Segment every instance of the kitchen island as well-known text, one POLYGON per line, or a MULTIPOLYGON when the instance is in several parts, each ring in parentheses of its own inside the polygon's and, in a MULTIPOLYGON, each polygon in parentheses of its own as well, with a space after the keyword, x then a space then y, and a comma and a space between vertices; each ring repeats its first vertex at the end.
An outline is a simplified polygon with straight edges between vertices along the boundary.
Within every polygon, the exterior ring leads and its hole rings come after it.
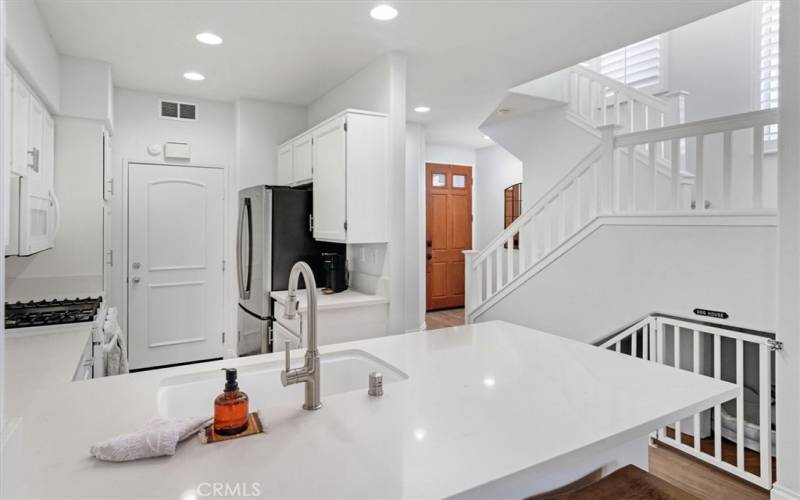
MULTIPOLYGON (((269 354, 72 383, 69 376, 39 384, 22 409, 8 408, 20 419, 10 439, 23 445, 6 447, 15 455, 2 457, 14 470, 4 478, 5 495, 14 498, 201 498, 219 483, 248 496, 279 497, 523 497, 556 488, 600 467, 609 472, 629 462, 647 468, 647 435, 651 431, 736 396, 736 386, 504 322, 485 323, 323 346, 323 357, 363 350, 407 375, 385 385, 385 396, 373 399, 366 394, 367 378, 360 389, 326 395, 325 364, 322 369, 323 409, 311 412, 301 410, 302 397, 259 402, 268 432, 222 443, 204 444, 193 438, 181 444, 176 455, 127 463, 101 463, 88 455, 91 443, 134 430, 164 409, 158 398, 165 381, 204 375, 223 367, 239 367, 241 374, 265 364, 281 364, 280 354, 269 354)), ((64 356, 69 354, 43 349, 27 352, 23 340, 8 341, 7 356, 64 356)), ((8 382, 8 391, 27 391, 25 379, 38 376, 19 368, 8 382)), ((218 372, 220 390, 224 375, 218 372)))

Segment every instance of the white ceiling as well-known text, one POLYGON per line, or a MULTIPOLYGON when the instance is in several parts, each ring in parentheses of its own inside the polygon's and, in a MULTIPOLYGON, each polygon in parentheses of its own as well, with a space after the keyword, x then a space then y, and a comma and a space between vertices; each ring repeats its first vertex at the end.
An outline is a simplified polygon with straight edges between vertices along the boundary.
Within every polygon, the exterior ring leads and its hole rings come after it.
POLYGON ((368 13, 375 1, 164 0, 36 0, 60 53, 111 62, 115 83, 121 87, 224 100, 246 97, 307 105, 378 56, 393 49, 408 53, 408 118, 428 124, 428 142, 478 147, 487 145, 477 127, 504 97, 507 89, 617 47, 668 30, 732 6, 744 0, 638 0, 393 1, 400 14, 393 22, 372 21, 368 13), (194 34, 208 29, 224 37, 224 44, 215 48, 196 43, 194 34), (190 69, 206 74, 205 82, 189 82, 181 75, 190 69), (415 114, 410 108, 423 103, 433 108, 426 116, 415 114))

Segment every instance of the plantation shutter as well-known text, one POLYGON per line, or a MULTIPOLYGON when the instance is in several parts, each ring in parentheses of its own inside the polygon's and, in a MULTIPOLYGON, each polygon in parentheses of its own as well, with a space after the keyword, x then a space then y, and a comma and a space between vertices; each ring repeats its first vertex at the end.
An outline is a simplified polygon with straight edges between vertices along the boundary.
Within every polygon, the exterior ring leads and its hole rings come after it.
POLYGON ((599 57, 599 72, 602 74, 638 89, 662 85, 661 36, 655 36, 629 46, 610 52, 599 57))

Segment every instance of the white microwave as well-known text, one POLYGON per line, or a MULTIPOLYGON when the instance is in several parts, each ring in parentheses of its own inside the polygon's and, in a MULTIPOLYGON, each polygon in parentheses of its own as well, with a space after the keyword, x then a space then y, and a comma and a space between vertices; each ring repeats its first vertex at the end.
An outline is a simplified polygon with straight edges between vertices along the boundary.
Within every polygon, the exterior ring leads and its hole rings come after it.
POLYGON ((8 205, 6 225, 6 235, 5 255, 29 256, 47 249, 53 248, 56 234, 58 230, 59 208, 57 199, 53 190, 49 189, 44 193, 39 193, 30 187, 31 179, 11 173, 8 180, 8 205))

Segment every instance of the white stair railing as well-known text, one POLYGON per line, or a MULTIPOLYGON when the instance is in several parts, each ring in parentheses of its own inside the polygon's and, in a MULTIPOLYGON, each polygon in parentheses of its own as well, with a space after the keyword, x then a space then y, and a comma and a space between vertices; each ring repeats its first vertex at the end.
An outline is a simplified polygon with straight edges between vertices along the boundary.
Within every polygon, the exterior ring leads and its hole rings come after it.
POLYGON ((635 211, 640 210, 655 211, 662 208, 681 209, 691 209, 691 200, 682 200, 680 194, 680 172, 686 168, 682 161, 692 163, 695 176, 693 199, 696 210, 705 210, 709 192, 720 193, 719 199, 713 200, 712 208, 731 209, 764 209, 764 128, 778 123, 778 109, 770 109, 677 125, 651 130, 618 135, 614 139, 615 151, 624 151, 628 161, 619 167, 619 178, 617 185, 621 185, 620 196, 623 211, 635 211), (670 150, 671 182, 670 199, 660 205, 655 180, 657 176, 657 159, 654 152, 658 149, 670 150), (749 183, 749 200, 739 191, 734 204, 733 188, 734 174, 749 183), (637 150, 647 152, 649 160, 646 171, 642 173, 633 163, 637 150), (693 146, 694 154, 684 160, 679 152, 693 146), (707 166, 718 167, 719 172, 714 176, 709 174, 707 166), (709 165, 708 158, 713 157, 715 152, 718 165, 709 165), (719 143, 716 151, 711 151, 712 141, 719 143), (643 187, 638 175, 646 176, 643 187), (711 185, 712 177, 716 177, 717 185, 711 185), (735 157, 735 151, 746 151, 735 157), (734 173, 734 159, 738 164, 734 173))
POLYGON ((506 230, 499 235, 481 252, 465 252, 466 270, 465 274, 466 308, 468 313, 487 301, 537 261, 595 217, 600 212, 600 172, 601 149, 599 146, 593 150, 544 196, 535 204, 518 217, 506 230))
POLYGON ((781 348, 781 343, 774 341, 774 334, 755 332, 658 315, 650 315, 600 344, 599 347, 627 355, 726 381, 739 385, 739 392, 735 399, 658 430, 655 435, 658 441, 678 449, 739 477, 767 489, 771 489, 775 434, 773 427, 773 351, 781 348), (735 464, 723 460, 723 438, 735 445, 735 464), (747 470, 745 459, 746 453, 759 453, 758 470, 747 470), (749 406, 757 405, 757 419, 745 409, 746 391, 757 396, 757 403, 751 400, 747 402, 749 406))
POLYGON ((481 251, 465 251, 465 304, 467 321, 471 321, 500 293, 522 278, 535 265, 600 216, 672 213, 684 209, 686 215, 707 213, 706 204, 710 188, 721 193, 720 200, 714 199, 711 206, 712 210, 757 210, 764 207, 764 128, 778 121, 778 110, 764 110, 615 136, 618 125, 599 126, 601 145, 593 150, 560 181, 481 251), (737 203, 733 203, 734 147, 741 140, 750 141, 752 154, 737 155, 736 176, 752 181, 752 203, 743 203, 737 191, 737 203), (675 153, 688 144, 696 148, 692 159, 696 177, 692 191, 686 197, 681 185, 684 155, 675 153), (657 151, 659 147, 671 149, 670 162, 669 193, 659 195, 657 151), (710 171, 707 159, 711 157, 712 136, 721 136, 719 171, 710 171), (645 151, 649 160, 645 163, 637 161, 637 150, 645 151))
POLYGON ((678 122, 677 116, 678 108, 672 109, 666 101, 646 93, 580 65, 570 68, 568 86, 569 113, 574 117, 584 121, 594 127, 614 124, 621 125, 623 130, 632 132, 661 127, 678 122))

